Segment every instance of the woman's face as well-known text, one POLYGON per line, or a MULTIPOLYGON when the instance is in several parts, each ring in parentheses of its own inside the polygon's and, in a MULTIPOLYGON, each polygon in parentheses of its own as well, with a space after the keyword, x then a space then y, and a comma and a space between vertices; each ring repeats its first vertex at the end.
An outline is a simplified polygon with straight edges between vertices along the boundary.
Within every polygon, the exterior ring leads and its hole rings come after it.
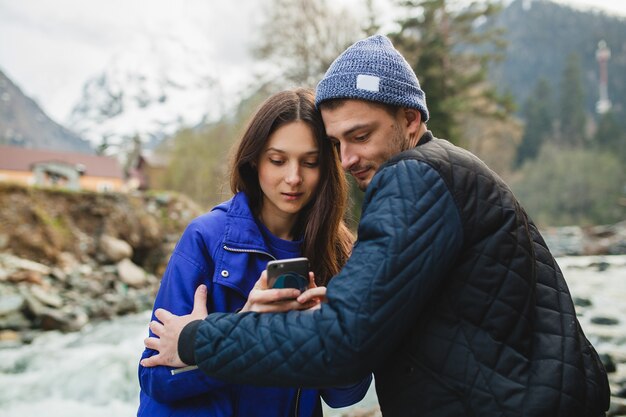
POLYGON ((313 197, 320 179, 319 156, 319 150, 312 130, 307 124, 301 121, 294 121, 282 126, 271 134, 260 156, 258 163, 258 174, 260 186, 263 194, 263 203, 261 211, 261 218, 267 221, 272 217, 275 221, 281 218, 288 221, 292 221, 298 213, 313 197))

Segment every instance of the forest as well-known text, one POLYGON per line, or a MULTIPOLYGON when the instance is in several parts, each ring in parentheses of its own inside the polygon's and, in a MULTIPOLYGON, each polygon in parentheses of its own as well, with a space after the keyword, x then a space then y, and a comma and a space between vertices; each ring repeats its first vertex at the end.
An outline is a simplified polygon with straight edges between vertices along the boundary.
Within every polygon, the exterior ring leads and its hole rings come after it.
MULTIPOLYGON (((473 3, 461 9, 449 0, 404 0, 393 2, 400 12, 392 30, 385 33, 413 67, 426 94, 431 118, 427 126, 436 137, 444 138, 475 153, 509 184, 533 219, 542 226, 610 224, 624 220, 626 211, 626 116, 626 21, 598 13, 579 11, 550 2, 517 0, 505 7, 498 3, 473 3), (610 108, 597 112, 599 73, 596 52, 602 40, 613 53, 608 63, 610 108)), ((358 39, 382 31, 373 2, 366 1, 368 19, 356 21, 344 10, 328 7, 327 1, 273 0, 265 10, 257 44, 252 46, 256 59, 280 68, 281 76, 263 80, 253 92, 219 120, 182 131, 161 143, 157 151, 171 162, 157 187, 184 192, 206 208, 228 197, 228 172, 230 152, 257 105, 272 92, 295 86, 314 86, 334 58, 346 47, 358 39)), ((353 186, 350 220, 354 226, 359 217, 361 193, 353 186)))

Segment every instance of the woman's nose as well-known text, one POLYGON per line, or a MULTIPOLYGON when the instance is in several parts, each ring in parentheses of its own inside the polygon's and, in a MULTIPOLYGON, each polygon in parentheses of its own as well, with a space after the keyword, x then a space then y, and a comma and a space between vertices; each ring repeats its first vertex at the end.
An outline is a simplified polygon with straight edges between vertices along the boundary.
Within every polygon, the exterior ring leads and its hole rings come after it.
POLYGON ((292 166, 288 168, 289 170, 286 176, 285 181, 287 184, 292 185, 298 185, 303 181, 302 176, 300 172, 300 168, 297 166, 292 166))

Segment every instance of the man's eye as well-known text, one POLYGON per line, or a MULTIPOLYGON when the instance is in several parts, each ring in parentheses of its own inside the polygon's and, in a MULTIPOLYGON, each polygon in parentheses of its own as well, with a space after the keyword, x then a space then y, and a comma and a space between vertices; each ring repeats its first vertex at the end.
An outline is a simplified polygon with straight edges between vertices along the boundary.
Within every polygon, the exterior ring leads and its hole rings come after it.
POLYGON ((355 136, 354 139, 355 141, 360 142, 367 140, 367 139, 369 135, 362 135, 358 136, 355 136))

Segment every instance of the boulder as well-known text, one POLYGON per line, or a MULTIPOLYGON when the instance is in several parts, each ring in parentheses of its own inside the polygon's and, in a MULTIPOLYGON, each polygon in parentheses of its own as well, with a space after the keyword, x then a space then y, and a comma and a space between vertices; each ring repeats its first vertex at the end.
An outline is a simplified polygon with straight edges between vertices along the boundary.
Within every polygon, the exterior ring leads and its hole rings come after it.
POLYGON ((133 254, 133 250, 130 244, 123 240, 105 234, 100 237, 99 244, 101 255, 108 261, 115 263, 127 258, 131 258, 133 254))
POLYGON ((135 264, 129 259, 124 259, 117 264, 118 270, 118 275, 121 281, 128 286, 136 288, 140 288, 146 285, 148 281, 148 277, 145 271, 141 268, 135 264))

